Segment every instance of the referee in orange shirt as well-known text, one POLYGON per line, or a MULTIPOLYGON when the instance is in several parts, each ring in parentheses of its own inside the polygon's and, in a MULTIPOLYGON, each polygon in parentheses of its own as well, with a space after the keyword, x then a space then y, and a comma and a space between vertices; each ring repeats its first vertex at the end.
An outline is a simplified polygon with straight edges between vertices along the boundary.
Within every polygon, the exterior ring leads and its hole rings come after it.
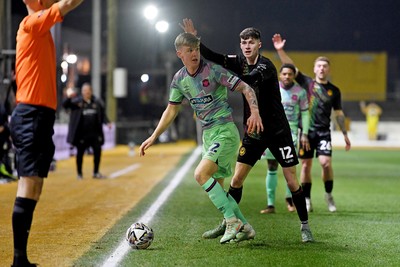
POLYGON ((19 179, 16 197, 12 217, 14 245, 14 252, 13 267, 26 266, 38 266, 29 262, 27 255, 27 243, 35 206, 40 197, 43 185, 43 178, 47 177, 50 165, 54 154, 55 148, 52 138, 55 119, 55 112, 57 105, 56 78, 56 56, 54 43, 50 30, 53 25, 62 21, 64 16, 84 1, 82 0, 63 0, 59 1, 51 0, 23 0, 29 14, 21 21, 17 34, 16 57, 16 76, 17 88, 16 97, 17 105, 12 114, 10 124, 12 140, 16 150, 17 168, 19 179))

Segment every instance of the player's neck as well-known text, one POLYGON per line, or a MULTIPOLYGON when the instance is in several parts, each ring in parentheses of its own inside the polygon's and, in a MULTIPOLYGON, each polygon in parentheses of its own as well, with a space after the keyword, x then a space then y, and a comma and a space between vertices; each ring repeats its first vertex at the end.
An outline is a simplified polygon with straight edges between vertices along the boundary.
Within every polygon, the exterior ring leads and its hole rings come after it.
POLYGON ((320 79, 317 77, 316 76, 315 80, 317 83, 322 84, 328 84, 328 80, 326 79, 320 79))
POLYGON ((259 55, 258 55, 254 57, 250 57, 246 58, 247 64, 250 65, 255 65, 257 63, 259 55))

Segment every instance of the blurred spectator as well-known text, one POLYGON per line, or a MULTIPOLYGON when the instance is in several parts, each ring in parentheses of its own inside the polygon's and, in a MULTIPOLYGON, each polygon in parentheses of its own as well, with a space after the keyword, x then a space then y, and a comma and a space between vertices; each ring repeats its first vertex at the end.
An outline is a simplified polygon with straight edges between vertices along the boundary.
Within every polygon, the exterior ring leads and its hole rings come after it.
POLYGON ((84 83, 82 87, 80 96, 71 88, 67 90, 67 97, 63 102, 63 107, 70 110, 70 118, 67 142, 76 147, 77 149, 76 161, 77 167, 77 178, 82 180, 83 176, 82 171, 83 156, 86 150, 90 147, 93 151, 94 164, 93 173, 93 178, 105 178, 99 171, 101 156, 101 147, 104 143, 103 124, 107 124, 110 129, 111 125, 105 113, 104 105, 102 101, 94 96, 92 92, 92 86, 88 83, 84 83))
POLYGON ((367 128, 368 134, 368 139, 371 140, 377 140, 378 138, 378 127, 380 115, 382 114, 382 110, 381 107, 374 102, 371 102, 367 105, 365 101, 361 101, 360 103, 360 107, 362 112, 366 117, 367 128))

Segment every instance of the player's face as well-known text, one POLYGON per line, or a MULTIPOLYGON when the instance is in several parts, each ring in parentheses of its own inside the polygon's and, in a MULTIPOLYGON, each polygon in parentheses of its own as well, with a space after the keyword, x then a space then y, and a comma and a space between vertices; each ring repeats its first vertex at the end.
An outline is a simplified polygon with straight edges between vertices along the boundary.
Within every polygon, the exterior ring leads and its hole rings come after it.
POLYGON ((294 77, 295 75, 292 69, 288 68, 283 68, 279 75, 280 80, 283 85, 287 88, 292 86, 294 82, 294 77))
POLYGON ((260 47, 261 47, 261 41, 257 39, 249 38, 247 39, 241 39, 240 46, 241 49, 244 56, 248 59, 254 59, 258 56, 260 47))
POLYGON ((183 46, 177 51, 177 56, 181 59, 186 68, 188 69, 189 73, 193 73, 198 69, 200 62, 200 48, 199 46, 195 47, 183 46))
POLYGON ((314 72, 317 78, 324 81, 324 80, 328 80, 327 79, 330 69, 328 62, 324 61, 316 61, 314 65, 314 72))

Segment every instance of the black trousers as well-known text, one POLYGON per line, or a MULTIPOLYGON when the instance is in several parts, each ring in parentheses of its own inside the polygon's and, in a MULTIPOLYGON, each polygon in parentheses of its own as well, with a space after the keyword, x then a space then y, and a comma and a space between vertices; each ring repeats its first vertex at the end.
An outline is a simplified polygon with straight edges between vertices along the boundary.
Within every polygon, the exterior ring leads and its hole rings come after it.
POLYGON ((92 148, 93 152, 93 156, 94 164, 93 173, 98 173, 101 159, 101 154, 102 150, 101 147, 102 145, 98 138, 94 137, 91 138, 90 137, 80 140, 80 141, 76 147, 77 149, 76 161, 77 173, 82 175, 83 158, 85 151, 90 147, 92 148))

